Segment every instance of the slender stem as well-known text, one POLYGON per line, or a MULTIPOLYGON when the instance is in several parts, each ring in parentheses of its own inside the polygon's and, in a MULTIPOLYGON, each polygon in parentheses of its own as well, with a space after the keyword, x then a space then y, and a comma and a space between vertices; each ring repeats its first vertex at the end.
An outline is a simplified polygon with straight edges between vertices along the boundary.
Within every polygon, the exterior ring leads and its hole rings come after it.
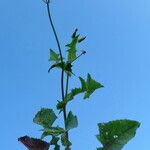
MULTIPOLYGON (((51 15, 50 11, 49 2, 46 2, 48 15, 49 20, 54 34, 58 48, 61 60, 62 65, 64 64, 63 61, 62 51, 61 48, 59 40, 54 26, 51 15)), ((64 71, 62 68, 61 77, 61 90, 62 98, 63 102, 65 100, 64 87, 64 71)), ((64 123, 65 124, 67 118, 66 105, 63 109, 64 123)), ((67 74, 66 89, 66 95, 68 92, 69 77, 69 76, 67 74)), ((68 132, 67 130, 66 135, 66 136, 69 141, 69 137, 68 132)), ((68 146, 66 150, 69 150, 69 148, 68 146)))
MULTIPOLYGON (((67 73, 66 84, 66 89, 65 96, 66 98, 68 94, 69 82, 69 73, 67 73)), ((67 139, 69 139, 69 135, 67 131, 66 133, 67 139)), ((66 148, 69 149, 69 147, 66 148)))
POLYGON ((85 51, 83 52, 79 55, 73 60, 72 59, 71 63, 75 61, 83 55, 85 54, 85 51))
POLYGON ((69 73, 67 73, 66 86, 66 90, 65 95, 66 97, 68 93, 69 83, 69 73))
POLYGON ((56 31, 53 23, 50 11, 49 3, 46 3, 47 7, 48 17, 53 31, 56 41, 58 48, 60 54, 61 62, 63 62, 63 58, 60 44, 56 31))

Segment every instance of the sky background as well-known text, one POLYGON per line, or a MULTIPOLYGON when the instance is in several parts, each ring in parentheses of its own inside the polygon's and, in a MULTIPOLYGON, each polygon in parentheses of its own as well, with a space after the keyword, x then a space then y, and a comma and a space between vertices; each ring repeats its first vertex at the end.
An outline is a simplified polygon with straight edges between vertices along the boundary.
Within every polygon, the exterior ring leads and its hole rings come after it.
MULTIPOLYGON (((149 149, 150 103, 150 41, 150 0, 53 0, 51 4, 53 18, 58 33, 64 53, 66 49, 64 45, 70 41, 70 36, 77 26, 81 35, 86 35, 87 39, 77 48, 80 50, 86 50, 87 54, 78 60, 73 68, 76 75, 85 78, 87 73, 91 73, 92 77, 101 83, 106 87, 95 92, 88 101, 82 100, 83 95, 77 96, 75 100, 69 105, 68 110, 72 110, 78 117, 79 123, 79 127, 71 131, 70 138, 73 144, 72 150, 91 150, 101 146, 95 137, 98 132, 97 123, 118 119, 131 119, 141 121, 141 127, 138 129, 136 137, 127 144, 123 150, 145 150, 149 149)), ((60 99, 60 71, 54 69, 49 75, 47 71, 50 64, 48 61, 50 48, 57 50, 56 44, 47 17, 46 7, 42 0, 21 0, 6 1, 2 0, 0 4, 0 65, 0 142, 2 150, 25 150, 26 148, 16 140, 19 137, 25 135, 36 137, 40 136, 40 126, 33 124, 32 119, 38 110, 42 107, 48 107, 55 108, 56 101, 60 99)), ((69 89, 80 84, 77 77, 72 77, 69 89)), ((57 123, 62 123, 60 119, 57 123)))

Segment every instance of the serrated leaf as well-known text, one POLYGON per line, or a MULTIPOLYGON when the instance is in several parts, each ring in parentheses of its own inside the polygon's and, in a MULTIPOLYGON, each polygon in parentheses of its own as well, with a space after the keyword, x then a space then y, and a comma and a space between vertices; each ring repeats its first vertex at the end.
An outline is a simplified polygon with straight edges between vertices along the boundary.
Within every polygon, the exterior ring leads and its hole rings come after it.
POLYGON ((56 136, 60 135, 66 131, 62 128, 58 126, 56 127, 52 127, 44 129, 44 131, 42 135, 41 134, 41 139, 42 139, 47 136, 52 135, 52 136, 56 136))
POLYGON ((52 109, 45 108, 41 108, 41 109, 35 116, 33 120, 33 122, 42 126, 45 128, 47 128, 51 127, 54 122, 57 118, 57 117, 52 109))
POLYGON ((66 134, 67 133, 63 133, 61 136, 61 142, 63 146, 67 147, 72 145, 72 143, 67 139, 66 134))
POLYGON ((65 46, 68 47, 68 51, 67 49, 68 55, 68 62, 71 62, 76 59, 76 54, 77 50, 76 46, 77 48, 77 43, 79 43, 83 41, 86 37, 79 38, 79 33, 77 36, 77 33, 78 29, 75 29, 75 30, 71 37, 72 39, 70 43, 65 46))
POLYGON ((65 125, 66 130, 69 130, 77 127, 78 125, 78 123, 77 116, 74 116, 72 112, 70 111, 68 115, 66 120, 65 125))
POLYGON ((50 50, 50 57, 49 61, 55 61, 57 63, 61 60, 60 57, 60 55, 56 53, 56 52, 51 49, 50 50))
POLYGON ((103 85, 93 79, 92 78, 90 74, 87 75, 86 87, 86 91, 84 97, 84 99, 89 98, 92 93, 99 88, 105 87, 103 85))
POLYGON ((56 107, 58 108, 56 109, 61 109, 65 107, 69 101, 73 100, 74 96, 79 95, 77 94, 85 93, 84 95, 84 99, 89 98, 92 93, 99 88, 102 88, 103 86, 103 85, 93 79, 92 78, 90 74, 87 75, 87 80, 86 82, 83 78, 79 77, 80 83, 81 81, 81 86, 80 88, 76 88, 72 89, 70 93, 66 96, 64 101, 60 101, 58 102, 56 107))
POLYGON ((139 122, 130 120, 117 120, 115 121, 111 121, 107 123, 99 123, 98 125, 100 134, 98 136, 97 134, 97 139, 101 142, 103 146, 102 150, 121 150, 127 142, 133 138, 135 136, 137 128, 139 128, 140 124, 139 122))

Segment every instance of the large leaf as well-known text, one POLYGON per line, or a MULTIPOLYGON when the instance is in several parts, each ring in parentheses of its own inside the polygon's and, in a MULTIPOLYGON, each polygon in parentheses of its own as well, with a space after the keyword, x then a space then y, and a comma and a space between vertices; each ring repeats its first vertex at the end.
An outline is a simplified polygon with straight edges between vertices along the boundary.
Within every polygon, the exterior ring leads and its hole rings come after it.
POLYGON ((44 131, 42 135, 41 134, 41 139, 42 139, 47 136, 51 135, 52 136, 58 136, 65 132, 66 131, 62 128, 58 126, 56 127, 52 127, 44 129, 44 131))
POLYGON ((41 109, 35 116, 33 120, 33 122, 42 126, 45 128, 47 128, 51 127, 54 122, 57 118, 57 117, 52 109, 45 108, 41 108, 41 109))
POLYGON ((74 116, 71 111, 70 111, 68 115, 66 120, 65 125, 66 130, 69 130, 77 127, 78 125, 78 123, 77 116, 74 116))
POLYGON ((102 148, 98 148, 98 150, 121 150, 127 142, 133 138, 135 136, 137 128, 139 128, 140 124, 139 122, 130 120, 117 120, 115 121, 111 121, 107 123, 100 123, 98 124, 99 130, 99 135, 97 135, 97 139, 101 142, 103 146, 102 148))
POLYGON ((75 29, 74 33, 72 35, 72 39, 70 43, 66 45, 68 48, 67 53, 68 51, 68 61, 71 62, 76 59, 76 54, 77 50, 76 46, 77 48, 77 43, 79 43, 83 41, 86 37, 83 37, 79 38, 79 33, 77 36, 77 33, 78 29, 75 29))

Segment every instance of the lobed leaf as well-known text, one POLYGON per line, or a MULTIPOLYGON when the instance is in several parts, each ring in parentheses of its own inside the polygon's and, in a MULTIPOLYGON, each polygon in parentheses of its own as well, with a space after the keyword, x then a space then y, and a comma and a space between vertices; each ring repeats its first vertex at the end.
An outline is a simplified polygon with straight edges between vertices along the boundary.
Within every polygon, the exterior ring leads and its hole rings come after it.
POLYGON ((85 85, 82 85, 82 88, 85 88, 85 92, 84 99, 89 98, 92 93, 96 90, 100 88, 105 87, 103 85, 93 79, 92 78, 90 74, 88 74, 87 77, 87 82, 86 80, 85 85))
POLYGON ((83 78, 79 77, 80 83, 81 83, 81 87, 80 88, 76 88, 72 89, 70 93, 66 96, 64 101, 58 101, 57 106, 56 105, 57 109, 61 109, 65 107, 69 101, 73 100, 74 96, 79 95, 77 94, 85 93, 84 95, 84 99, 89 98, 92 93, 99 88, 105 87, 103 85, 93 79, 92 78, 90 74, 87 75, 87 80, 86 82, 83 78))
POLYGON ((100 133, 97 135, 97 139, 101 142, 103 146, 102 148, 98 148, 98 150, 121 150, 127 142, 133 138, 135 136, 137 128, 139 128, 140 124, 139 122, 130 120, 117 120, 115 121, 111 121, 107 123, 100 123, 98 124, 99 130, 100 133))
POLYGON ((83 39, 84 41, 86 37, 83 37, 79 38, 79 33, 77 36, 77 33, 78 29, 75 29, 75 30, 71 37, 72 39, 70 43, 65 46, 68 47, 68 51, 67 49, 68 55, 68 62, 71 62, 76 59, 77 56, 76 55, 77 50, 76 46, 77 48, 77 43, 79 43, 83 41, 83 39))

